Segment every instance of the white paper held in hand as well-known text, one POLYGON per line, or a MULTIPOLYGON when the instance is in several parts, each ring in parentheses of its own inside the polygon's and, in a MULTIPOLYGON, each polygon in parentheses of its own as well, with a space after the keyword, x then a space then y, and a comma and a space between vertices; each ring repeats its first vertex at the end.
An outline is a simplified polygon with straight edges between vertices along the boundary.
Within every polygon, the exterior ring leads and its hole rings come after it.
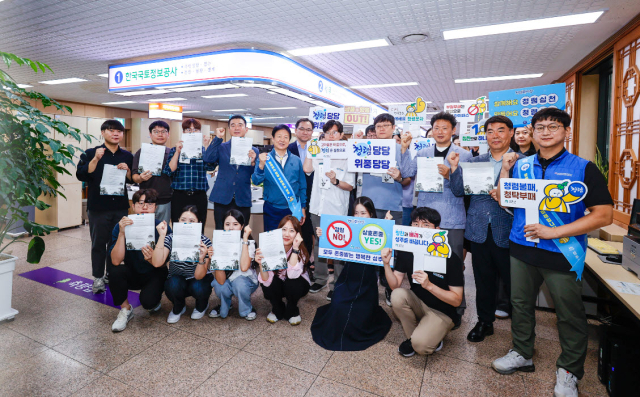
POLYGON ((251 166, 251 160, 248 155, 249 151, 253 149, 252 148, 253 139, 246 137, 231 137, 231 145, 230 164, 232 165, 251 166))
POLYGON ((199 251, 201 240, 202 223, 174 223, 173 225, 172 248, 170 256, 170 261, 175 262, 200 262, 199 251))
POLYGON ((133 224, 125 227, 125 237, 126 245, 125 243, 126 250, 140 250, 145 246, 150 246, 151 248, 155 248, 155 214, 151 213, 152 214, 133 214, 126 216, 133 221, 133 224))
POLYGON ((263 256, 262 263, 262 271, 271 271, 285 269, 288 267, 286 254, 282 234, 282 229, 276 229, 271 231, 260 233, 259 238, 261 252, 263 256))
POLYGON ((103 172, 100 184, 100 195, 104 195, 125 196, 125 184, 127 171, 122 169, 118 169, 117 166, 109 164, 104 164, 103 172))

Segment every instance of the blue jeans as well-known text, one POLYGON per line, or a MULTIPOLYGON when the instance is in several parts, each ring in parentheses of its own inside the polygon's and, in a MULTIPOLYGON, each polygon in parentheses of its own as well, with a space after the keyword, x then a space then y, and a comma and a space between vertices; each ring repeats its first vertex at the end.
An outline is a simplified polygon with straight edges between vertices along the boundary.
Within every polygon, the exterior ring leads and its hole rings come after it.
POLYGON ((239 305, 239 313, 241 317, 245 317, 252 311, 251 295, 258 287, 258 283, 253 283, 249 277, 239 276, 231 282, 227 279, 221 286, 214 277, 211 285, 215 291, 215 293, 221 301, 220 316, 225 319, 228 315, 231 304, 231 299, 234 294, 237 297, 239 305))
POLYGON ((185 306, 185 301, 186 297, 191 296, 195 298, 196 302, 195 308, 200 312, 204 311, 207 307, 210 295, 212 291, 211 282, 213 278, 213 274, 207 274, 203 279, 199 280, 192 278, 187 280, 183 276, 175 275, 168 278, 165 283, 165 293, 167 297, 173 304, 173 314, 179 314, 185 306))
POLYGON ((264 230, 265 232, 277 229, 279 224, 283 217, 293 214, 292 213, 289 208, 284 209, 280 209, 273 206, 268 202, 265 201, 263 207, 263 216, 264 230))
POLYGON ((410 226, 411 224, 411 214, 414 208, 415 207, 403 207, 402 225, 406 226, 410 226))

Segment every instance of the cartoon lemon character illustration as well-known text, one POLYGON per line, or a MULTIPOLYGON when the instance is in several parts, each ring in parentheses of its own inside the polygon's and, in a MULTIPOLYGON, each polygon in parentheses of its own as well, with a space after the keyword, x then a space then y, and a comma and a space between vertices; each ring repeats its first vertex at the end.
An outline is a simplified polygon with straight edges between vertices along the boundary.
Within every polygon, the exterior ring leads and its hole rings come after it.
POLYGON ((426 107, 426 102, 420 97, 416 98, 416 102, 411 104, 407 106, 406 110, 407 112, 406 117, 417 117, 417 113, 420 113, 424 111, 426 107))
POLYGON ((432 255, 443 257, 448 257, 450 248, 446 244, 446 231, 435 233, 432 237, 433 242, 429 244, 427 248, 427 252, 430 253, 436 252, 432 255))
POLYGON ((546 210, 565 213, 570 212, 568 205, 569 204, 577 202, 583 199, 586 192, 584 189, 582 195, 576 196, 567 191, 567 186, 569 185, 569 181, 565 181, 559 184, 550 184, 544 187, 545 198, 540 203, 539 210, 545 211, 546 210))
POLYGON ((311 157, 316 157, 321 151, 321 150, 317 143, 317 140, 313 140, 311 144, 308 149, 308 152, 313 156, 311 157))

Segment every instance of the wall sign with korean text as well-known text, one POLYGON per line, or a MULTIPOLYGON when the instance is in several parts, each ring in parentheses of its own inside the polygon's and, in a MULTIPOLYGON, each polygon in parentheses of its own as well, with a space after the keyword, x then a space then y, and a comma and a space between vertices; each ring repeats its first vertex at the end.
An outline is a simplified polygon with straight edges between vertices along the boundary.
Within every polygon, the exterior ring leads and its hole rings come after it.
POLYGON ((396 144, 395 140, 389 139, 349 139, 347 146, 348 172, 386 173, 395 164, 396 158, 396 144))
POLYGON ((363 218, 322 214, 320 227, 322 231, 322 235, 319 241, 319 257, 382 266, 381 250, 385 248, 392 248, 392 237, 394 221, 371 218, 363 218))

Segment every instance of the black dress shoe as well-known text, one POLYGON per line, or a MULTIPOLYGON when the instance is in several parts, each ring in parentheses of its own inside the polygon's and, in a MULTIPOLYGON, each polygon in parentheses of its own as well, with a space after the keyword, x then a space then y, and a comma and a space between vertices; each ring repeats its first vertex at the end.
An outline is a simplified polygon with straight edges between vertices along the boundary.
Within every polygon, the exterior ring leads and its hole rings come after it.
POLYGON ((467 339, 472 342, 480 342, 484 340, 486 336, 493 335, 494 331, 493 325, 489 323, 477 322, 474 328, 468 333, 467 339))

